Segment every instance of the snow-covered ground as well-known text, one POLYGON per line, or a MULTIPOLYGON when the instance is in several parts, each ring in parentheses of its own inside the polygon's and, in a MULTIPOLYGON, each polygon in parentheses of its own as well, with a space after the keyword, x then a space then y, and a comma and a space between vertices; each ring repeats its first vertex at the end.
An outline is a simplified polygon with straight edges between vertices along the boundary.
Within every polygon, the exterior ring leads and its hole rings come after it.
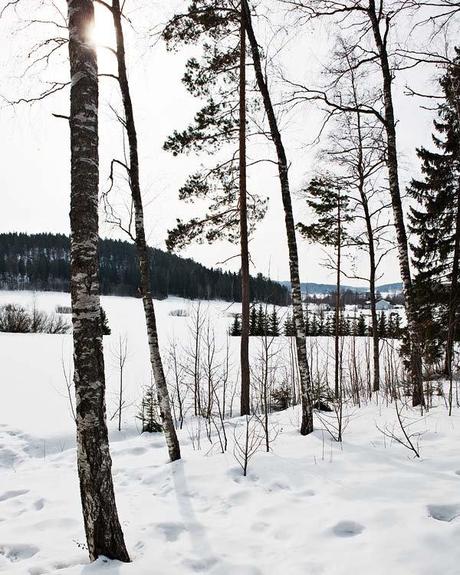
MULTIPOLYGON (((10 575, 40 575, 50 573, 66 575, 176 575, 200 573, 219 575, 458 575, 460 571, 460 422, 457 410, 449 419, 443 401, 422 418, 416 412, 406 412, 412 433, 419 432, 420 459, 377 429, 393 429, 395 419, 394 407, 382 401, 346 411, 348 423, 342 444, 334 443, 317 419, 315 433, 305 438, 298 435, 299 411, 295 408, 272 415, 272 452, 258 452, 250 462, 248 477, 244 478, 232 450, 234 439, 243 429, 244 422, 239 417, 227 421, 228 451, 223 455, 202 436, 199 450, 193 419, 178 433, 184 459, 170 465, 162 435, 139 435, 134 417, 141 387, 150 380, 141 301, 107 296, 103 301, 113 333, 105 339, 109 417, 114 410, 118 377, 114 352, 120 334, 128 338, 128 359, 125 372, 127 400, 131 406, 124 411, 124 430, 118 433, 114 419, 110 423, 114 479, 120 517, 133 563, 127 565, 101 560, 89 566, 85 548, 75 464, 74 433, 61 363, 68 367, 71 354, 71 336, 0 334, 0 572, 10 575)), ((182 344, 189 337, 188 318, 168 315, 175 309, 191 310, 192 303, 175 298, 156 303, 161 342, 166 345, 173 337, 182 344)), ((228 303, 205 304, 221 344, 230 321, 228 303)), ((53 311, 56 305, 69 305, 68 294, 37 294, 37 308, 53 311)), ((32 305, 33 293, 0 292, 0 304, 15 301, 32 305)), ((237 366, 237 340, 232 341, 234 362, 237 366)))

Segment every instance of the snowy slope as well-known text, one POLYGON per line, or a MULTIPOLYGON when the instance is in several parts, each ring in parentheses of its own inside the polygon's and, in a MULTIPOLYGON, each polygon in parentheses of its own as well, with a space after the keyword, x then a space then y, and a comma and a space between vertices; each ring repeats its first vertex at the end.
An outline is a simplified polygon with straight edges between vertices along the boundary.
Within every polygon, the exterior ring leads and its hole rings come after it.
MULTIPOLYGON (((71 351, 70 336, 0 334, 0 566, 0 572, 9 575, 40 575, 50 573, 62 575, 176 575, 202 573, 217 575, 455 575, 460 573, 460 421, 457 411, 448 419, 443 402, 423 417, 408 411, 412 432, 420 431, 421 460, 414 459, 409 451, 382 435, 377 427, 392 429, 395 421, 394 408, 382 402, 347 411, 349 418, 342 445, 332 442, 318 419, 314 435, 305 438, 298 435, 299 412, 295 408, 272 416, 272 453, 258 452, 250 463, 248 477, 244 478, 232 452, 233 439, 243 430, 243 421, 236 417, 226 424, 230 447, 224 455, 209 443, 202 429, 199 443, 197 421, 191 418, 179 434, 184 460, 169 465, 162 435, 138 435, 134 418, 135 406, 126 412, 124 431, 116 431, 114 422, 110 422, 115 485, 120 516, 133 563, 124 565, 100 559, 96 564, 88 565, 84 543, 73 442, 74 432, 63 381, 61 361, 68 363, 71 351)), ((148 383, 149 375, 141 302, 132 298, 102 298, 113 333, 105 340, 109 413, 113 406, 117 380, 112 349, 120 333, 127 333, 130 353, 125 374, 130 401, 136 402, 141 384, 148 383)), ((161 340, 188 338, 187 318, 168 316, 172 309, 185 309, 192 304, 174 298, 157 304, 161 340)), ((213 302, 208 307, 222 339, 229 323, 228 304, 213 302)), ((67 294, 39 294, 37 306, 51 310, 68 302, 67 294)), ((1 302, 19 300, 29 305, 33 294, 1 293, 1 302)))

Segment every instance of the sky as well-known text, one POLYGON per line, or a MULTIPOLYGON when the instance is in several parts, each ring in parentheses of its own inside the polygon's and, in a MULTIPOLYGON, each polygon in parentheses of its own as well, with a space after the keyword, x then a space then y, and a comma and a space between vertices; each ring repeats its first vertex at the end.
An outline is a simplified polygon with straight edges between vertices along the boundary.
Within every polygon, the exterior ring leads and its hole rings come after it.
MULTIPOLYGON (((44 38, 65 36, 65 29, 47 24, 27 25, 31 18, 47 19, 52 13, 40 12, 38 0, 32 14, 29 0, 25 0, 17 13, 7 13, 0 22, 0 121, 2 126, 0 184, 2 199, 0 214, 0 232, 69 232, 70 155, 68 126, 65 120, 54 118, 53 113, 67 115, 69 106, 67 89, 32 105, 21 103, 13 106, 6 102, 37 94, 53 81, 68 81, 68 71, 66 47, 61 48, 47 66, 41 65, 27 69, 36 54, 40 53, 35 44, 44 38)), ((166 3, 157 0, 142 8, 137 1, 127 0, 127 12, 133 26, 126 26, 126 44, 130 79, 139 136, 141 175, 146 217, 146 233, 151 245, 164 249, 167 232, 174 224, 177 217, 186 218, 203 206, 187 206, 177 198, 177 192, 187 175, 199 167, 203 160, 193 155, 176 158, 162 150, 162 144, 174 129, 183 129, 192 119, 201 104, 187 93, 181 81, 187 57, 200 51, 196 48, 170 53, 151 31, 158 28, 175 7, 184 8, 186 1, 176 0, 166 3)), ((283 213, 275 164, 264 163, 249 172, 248 188, 269 197, 269 210, 264 220, 258 227, 250 243, 252 273, 261 272, 276 280, 289 280, 288 258, 283 213)), ((419 170, 415 154, 416 145, 430 145, 432 113, 420 107, 421 102, 404 94, 407 83, 416 89, 433 91, 436 70, 418 68, 396 77, 395 96, 402 183, 406 183, 419 170)), ((308 145, 317 131, 321 117, 320 111, 311 105, 282 117, 282 133, 291 165, 290 174, 296 220, 309 217, 298 191, 315 169, 317 149, 308 145)), ((279 41, 284 47, 277 60, 285 75, 297 81, 316 82, 328 57, 331 38, 330 30, 319 27, 285 32, 279 41)), ((109 105, 119 106, 117 87, 113 79, 100 78, 100 119, 101 193, 108 188, 110 159, 121 156, 121 130, 109 105)), ((179 253, 209 266, 219 265, 234 270, 238 268, 237 247, 221 242, 213 245, 193 245, 179 253)), ((323 266, 324 251, 299 239, 301 281, 332 282, 332 273, 323 266)), ((110 44, 113 38, 110 19, 103 8, 98 8, 95 37, 99 44, 110 44)), ((397 261, 394 253, 383 263, 381 283, 400 281, 397 261)), ((100 73, 113 72, 113 56, 101 47, 98 51, 100 73)), ((124 238, 123 234, 108 224, 101 215, 101 236, 124 238)), ((119 177, 114 200, 117 208, 123 211, 123 180, 119 177)), ((366 273, 366 258, 362 255, 357 258, 357 268, 361 276, 366 273)), ((268 39, 269 31, 262 31, 259 38, 262 45, 268 39)), ((65 2, 57 0, 55 4, 65 12, 65 2)), ((274 18, 284 19, 283 14, 275 11, 274 18)), ((273 150, 267 146, 265 152, 273 157, 273 150)), ((348 279, 346 283, 363 284, 348 279)), ((53 12, 52 19, 60 17, 53 12)))

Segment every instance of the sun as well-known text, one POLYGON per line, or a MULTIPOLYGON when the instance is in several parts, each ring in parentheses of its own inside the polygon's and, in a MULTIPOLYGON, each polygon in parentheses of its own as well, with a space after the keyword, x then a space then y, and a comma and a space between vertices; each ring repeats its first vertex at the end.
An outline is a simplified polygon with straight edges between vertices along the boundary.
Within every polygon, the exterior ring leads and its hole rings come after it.
POLYGON ((103 51, 106 47, 115 48, 115 35, 112 16, 108 10, 103 6, 96 4, 95 7, 95 23, 90 33, 91 40, 98 50, 98 52, 103 51))

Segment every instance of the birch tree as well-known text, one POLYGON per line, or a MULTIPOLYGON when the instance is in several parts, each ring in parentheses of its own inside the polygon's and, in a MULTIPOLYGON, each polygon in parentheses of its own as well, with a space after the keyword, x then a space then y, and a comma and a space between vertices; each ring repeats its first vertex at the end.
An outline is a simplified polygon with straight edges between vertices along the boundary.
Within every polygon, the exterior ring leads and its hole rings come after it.
POLYGON ((149 253, 145 235, 143 200, 141 192, 137 133, 126 63, 124 36, 122 22, 122 11, 119 0, 113 0, 111 7, 102 2, 111 11, 116 35, 116 54, 118 72, 117 79, 121 93, 124 111, 124 124, 127 136, 129 151, 129 165, 118 162, 126 171, 128 176, 134 214, 134 234, 133 238, 136 246, 140 273, 140 289, 144 310, 150 356, 150 361, 156 385, 161 419, 171 462, 180 459, 180 448, 172 415, 169 394, 160 351, 155 312, 151 288, 149 253))
POLYGON ((246 29, 252 56, 257 84, 262 98, 269 126, 271 137, 276 150, 278 172, 284 213, 289 256, 290 281, 294 323, 296 333, 295 337, 300 379, 302 414, 300 433, 305 436, 313 431, 313 412, 311 396, 311 384, 306 345, 305 330, 300 281, 298 253, 295 224, 293 215, 288 166, 288 162, 286 153, 265 74, 262 66, 261 53, 254 31, 250 7, 247 0, 242 0, 246 29))
POLYGON ((68 0, 69 51, 71 82, 70 105, 71 181, 71 203, 70 214, 71 236, 71 293, 74 349, 74 382, 76 395, 77 463, 86 537, 90 559, 94 560, 102 555, 112 559, 128 562, 129 557, 118 517, 114 494, 106 417, 104 359, 103 354, 98 262, 98 192, 99 170, 98 145, 98 72, 96 52, 90 40, 90 32, 94 22, 94 8, 92 0, 68 0))

